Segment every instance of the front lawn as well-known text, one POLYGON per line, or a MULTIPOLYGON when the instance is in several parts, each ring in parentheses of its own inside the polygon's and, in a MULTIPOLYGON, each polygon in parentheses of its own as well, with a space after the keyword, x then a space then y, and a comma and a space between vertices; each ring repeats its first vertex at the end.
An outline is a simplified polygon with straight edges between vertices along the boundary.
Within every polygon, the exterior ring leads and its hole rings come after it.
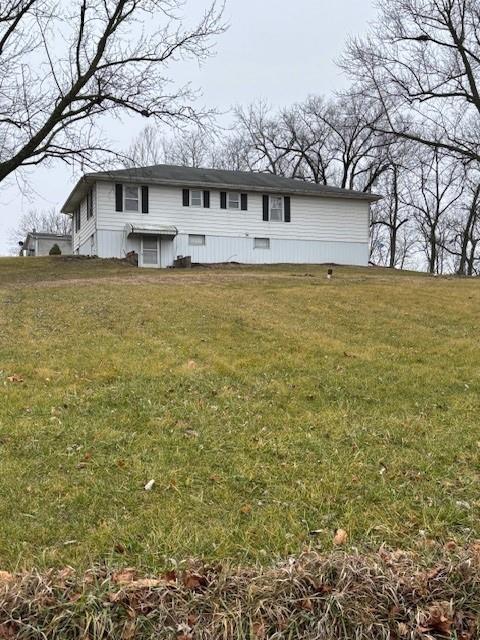
POLYGON ((298 552, 308 543, 329 550, 337 527, 347 530, 350 544, 364 548, 385 543, 406 548, 428 540, 465 542, 480 536, 480 338, 480 281, 434 278, 369 269, 335 268, 333 281, 326 280, 326 267, 223 268, 151 272, 111 262, 20 258, 0 260, 0 568, 72 565, 81 569, 101 560, 153 570, 187 557, 269 562, 274 557, 298 552), (143 488, 149 480, 156 480, 151 492, 143 488))

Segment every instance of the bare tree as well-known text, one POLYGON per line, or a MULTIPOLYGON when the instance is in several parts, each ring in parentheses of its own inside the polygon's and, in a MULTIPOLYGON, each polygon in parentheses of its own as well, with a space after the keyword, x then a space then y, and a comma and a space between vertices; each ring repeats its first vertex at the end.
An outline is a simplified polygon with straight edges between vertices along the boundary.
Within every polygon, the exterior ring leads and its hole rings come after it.
POLYGON ((251 170, 268 172, 280 176, 291 177, 295 175, 295 166, 299 161, 292 153, 293 139, 292 132, 285 127, 281 117, 271 111, 267 104, 263 102, 250 105, 247 109, 237 108, 235 113, 236 119, 236 129, 246 142, 249 148, 248 161, 251 170))
POLYGON ((388 127, 383 122, 376 126, 377 131, 392 132, 398 136, 478 162, 480 158, 480 13, 477 0, 379 0, 380 17, 368 37, 352 41, 342 62, 343 67, 357 80, 359 92, 379 101, 388 116, 388 127))
POLYGON ((430 273, 442 273, 444 269, 445 249, 448 221, 448 216, 452 214, 463 194, 462 167, 456 160, 436 149, 430 150, 425 147, 419 157, 419 162, 409 182, 409 196, 404 204, 410 208, 417 224, 423 251, 427 261, 427 268, 430 273))
POLYGON ((53 159, 61 159, 67 162, 78 160, 90 165, 95 161, 97 152, 109 151, 99 132, 99 123, 102 115, 118 116, 128 113, 154 118, 158 122, 168 125, 196 122, 205 114, 190 105, 196 94, 188 87, 172 88, 168 73, 172 63, 183 58, 205 59, 211 52, 212 37, 222 32, 221 9, 212 4, 193 28, 183 28, 180 12, 182 0, 65 0, 60 3, 53 0, 10 0, 0 4, 0 182, 18 168, 33 165, 53 159))
POLYGON ((159 131, 155 126, 149 125, 142 130, 132 143, 129 149, 125 154, 123 161, 124 167, 141 167, 157 165, 165 162, 164 151, 164 140, 159 136, 159 131))
POLYGON ((376 132, 375 127, 386 118, 382 108, 378 103, 364 96, 360 96, 347 92, 336 99, 323 114, 319 113, 314 115, 323 120, 330 130, 330 152, 335 161, 334 184, 343 188, 362 190, 367 192, 371 191, 373 187, 380 177, 390 166, 389 148, 394 142, 393 136, 376 132))
POLYGON ((455 272, 459 275, 473 275, 477 264, 480 260, 480 176, 477 171, 473 172, 467 168, 462 181, 464 186, 463 198, 449 222, 446 241, 443 248, 455 259, 455 272))
POLYGON ((405 177, 407 173, 401 165, 393 160, 389 170, 384 174, 380 189, 383 199, 372 207, 372 214, 371 227, 378 242, 372 243, 372 257, 377 255, 384 264, 391 268, 404 264, 407 257, 406 253, 407 245, 402 243, 403 251, 399 251, 401 242, 401 231, 409 221, 409 212, 402 199, 402 192, 405 198, 405 177), (383 238, 386 236, 385 242, 381 243, 380 247, 386 251, 379 253, 379 238, 383 238))

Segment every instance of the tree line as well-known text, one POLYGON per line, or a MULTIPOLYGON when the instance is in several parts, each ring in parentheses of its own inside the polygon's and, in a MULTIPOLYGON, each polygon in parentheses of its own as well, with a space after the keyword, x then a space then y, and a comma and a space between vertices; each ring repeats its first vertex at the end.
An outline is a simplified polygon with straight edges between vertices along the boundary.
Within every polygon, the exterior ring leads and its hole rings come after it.
POLYGON ((480 13, 476 0, 381 0, 377 22, 365 38, 351 40, 340 64, 353 81, 349 89, 331 98, 312 95, 303 102, 273 111, 263 102, 235 109, 230 132, 213 133, 199 127, 170 141, 161 138, 154 128, 148 127, 133 144, 128 153, 130 163, 142 165, 163 162, 238 170, 261 171, 327 185, 378 193, 384 198, 372 207, 371 226, 371 261, 384 266, 420 268, 436 274, 451 272, 463 275, 480 274, 480 13))
POLYGON ((206 58, 211 52, 212 39, 224 31, 221 6, 209 5, 195 26, 184 28, 180 0, 68 0, 61 4, 48 0, 10 0, 0 5, 0 182, 25 167, 60 160, 87 169, 105 165, 107 155, 117 163, 146 165, 161 162, 267 172, 328 185, 379 193, 384 198, 371 209, 371 261, 385 266, 422 268, 434 273, 479 274, 480 268, 480 19, 477 0, 378 0, 378 18, 365 37, 351 39, 339 64, 351 80, 350 89, 332 97, 312 95, 300 103, 273 110, 262 102, 234 109, 232 125, 227 131, 212 127, 212 111, 196 108, 191 87, 171 87, 171 68, 179 58, 206 58), (126 153, 114 152, 103 138, 102 116, 120 116, 127 111, 153 120, 126 153), (177 127, 174 136, 163 133, 171 126, 177 127))

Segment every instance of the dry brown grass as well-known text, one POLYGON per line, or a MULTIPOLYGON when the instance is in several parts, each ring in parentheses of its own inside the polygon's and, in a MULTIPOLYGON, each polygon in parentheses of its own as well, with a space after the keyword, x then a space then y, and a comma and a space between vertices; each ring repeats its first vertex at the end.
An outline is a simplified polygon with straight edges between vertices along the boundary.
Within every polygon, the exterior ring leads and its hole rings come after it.
POLYGON ((475 544, 465 549, 448 549, 438 552, 427 564, 414 554, 384 550, 367 556, 349 555, 339 552, 324 556, 310 552, 276 567, 241 569, 232 567, 191 565, 186 570, 145 578, 132 569, 113 571, 101 566, 81 576, 69 568, 54 572, 0 576, 0 638, 66 640, 200 639, 225 640, 235 638, 269 639, 292 638, 331 640, 374 640, 453 638, 460 640, 473 640, 479 637, 480 593, 480 546, 475 544))

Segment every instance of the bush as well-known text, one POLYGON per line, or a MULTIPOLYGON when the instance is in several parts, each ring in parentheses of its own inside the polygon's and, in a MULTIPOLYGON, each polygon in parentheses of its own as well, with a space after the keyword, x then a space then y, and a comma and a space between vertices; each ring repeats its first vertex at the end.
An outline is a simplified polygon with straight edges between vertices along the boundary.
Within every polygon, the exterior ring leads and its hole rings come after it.
POLYGON ((60 255, 62 254, 60 247, 55 243, 51 248, 49 252, 50 257, 51 256, 60 255))

